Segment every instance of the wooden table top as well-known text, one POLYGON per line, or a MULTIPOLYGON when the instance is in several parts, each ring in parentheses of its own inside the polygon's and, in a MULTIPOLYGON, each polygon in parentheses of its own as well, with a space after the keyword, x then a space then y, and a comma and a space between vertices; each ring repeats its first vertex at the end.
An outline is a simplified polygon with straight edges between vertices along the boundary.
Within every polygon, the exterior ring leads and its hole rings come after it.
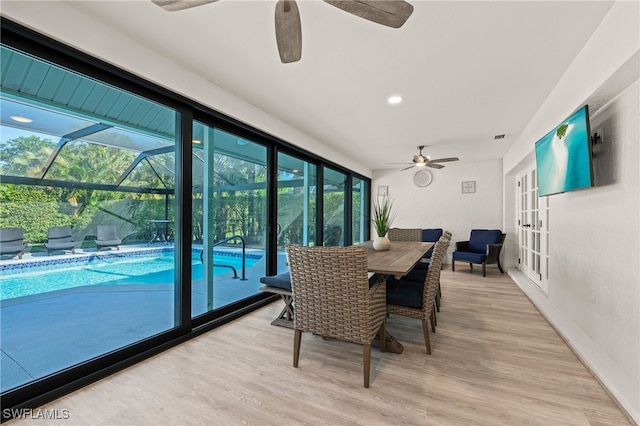
POLYGON ((429 242, 409 242, 391 241, 391 246, 390 250, 384 251, 378 251, 373 249, 373 242, 369 241, 361 244, 361 245, 367 248, 368 260, 368 269, 370 272, 393 275, 399 278, 411 271, 429 249, 433 247, 435 243, 429 242))

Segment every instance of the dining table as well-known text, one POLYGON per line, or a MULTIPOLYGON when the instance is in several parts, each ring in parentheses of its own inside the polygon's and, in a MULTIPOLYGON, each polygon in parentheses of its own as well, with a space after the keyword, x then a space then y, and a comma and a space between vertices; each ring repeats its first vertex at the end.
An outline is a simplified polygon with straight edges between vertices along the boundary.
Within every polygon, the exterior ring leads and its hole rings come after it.
POLYGON ((419 242, 397 241, 391 241, 390 249, 381 251, 373 249, 373 241, 368 241, 358 245, 364 246, 367 250, 368 271, 379 274, 392 275, 399 279, 401 277, 408 274, 424 256, 435 244, 432 242, 419 242))

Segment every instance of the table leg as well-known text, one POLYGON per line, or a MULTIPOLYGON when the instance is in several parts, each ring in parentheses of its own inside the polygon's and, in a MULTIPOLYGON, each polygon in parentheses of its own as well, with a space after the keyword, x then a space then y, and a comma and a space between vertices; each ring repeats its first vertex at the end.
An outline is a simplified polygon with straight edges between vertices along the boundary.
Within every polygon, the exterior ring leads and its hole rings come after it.
POLYGON ((153 226, 153 234, 151 238, 148 242, 147 245, 149 245, 153 243, 158 237, 158 230, 157 226, 153 226))
MULTIPOLYGON (((390 335, 387 330, 386 335, 386 351, 391 353, 400 354, 403 352, 404 347, 396 338, 390 335)), ((379 348, 380 346, 380 339, 377 334, 372 342, 372 346, 379 348)))

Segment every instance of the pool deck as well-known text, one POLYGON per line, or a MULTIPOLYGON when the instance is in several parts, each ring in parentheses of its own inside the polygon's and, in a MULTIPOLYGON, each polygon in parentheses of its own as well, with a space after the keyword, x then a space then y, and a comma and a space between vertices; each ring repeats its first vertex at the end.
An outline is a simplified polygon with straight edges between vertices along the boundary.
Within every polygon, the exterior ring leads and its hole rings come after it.
MULTIPOLYGON (((2 392, 43 377, 68 367, 136 342, 172 328, 174 324, 175 289, 173 284, 119 285, 84 286, 0 301, 0 334, 2 338, 0 345, 0 375, 2 392)), ((203 280, 194 280, 192 284, 192 317, 229 304, 260 292, 259 278, 264 275, 265 266, 264 258, 246 271, 246 280, 234 279, 232 271, 215 277, 212 297, 207 297, 203 280)), ((26 253, 22 259, 2 260, 0 264, 7 262, 15 264, 60 258, 68 259, 114 253, 118 251, 88 249, 66 254, 26 253)), ((172 248, 172 245, 122 246, 119 252, 155 250, 159 248, 172 248)))

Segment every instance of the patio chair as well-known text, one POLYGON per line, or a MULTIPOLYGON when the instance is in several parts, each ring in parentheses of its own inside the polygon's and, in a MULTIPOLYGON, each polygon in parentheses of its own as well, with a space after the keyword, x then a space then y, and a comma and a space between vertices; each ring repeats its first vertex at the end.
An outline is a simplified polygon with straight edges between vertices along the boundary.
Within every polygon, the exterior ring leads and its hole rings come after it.
POLYGON ((429 327, 427 321, 431 322, 432 331, 435 332, 436 320, 436 314, 434 310, 436 293, 440 276, 442 262, 449 242, 442 236, 435 246, 431 261, 423 282, 412 281, 403 279, 403 277, 399 280, 391 276, 387 276, 387 293, 386 297, 388 313, 393 313, 421 320, 427 353, 431 355, 431 346, 429 332, 429 327))
POLYGON ((469 240, 456 242, 456 248, 452 255, 452 271, 455 271, 455 263, 456 261, 469 263, 471 271, 473 268, 473 264, 482 264, 482 276, 486 278, 486 264, 496 264, 501 273, 504 273, 500 260, 500 254, 506 235, 500 230, 472 229, 469 240))
POLYGON ((24 232, 22 227, 13 227, 11 228, 0 228, 0 256, 7 255, 13 255, 10 257, 14 257, 17 255, 20 260, 28 244, 24 242, 24 232))
POLYGON ((44 244, 47 249, 49 257, 54 251, 60 251, 71 250, 72 254, 75 254, 75 248, 76 242, 73 240, 71 228, 68 226, 58 226, 48 228, 48 241, 44 243, 44 244))
POLYGON ((97 225, 97 236, 96 243, 98 252, 99 251, 104 248, 110 247, 114 247, 119 251, 119 246, 123 241, 117 236, 116 225, 97 225))
POLYGON ((384 278, 380 277, 370 287, 367 269, 367 252, 364 246, 334 247, 317 246, 313 247, 288 244, 286 248, 290 267, 292 290, 296 308, 294 318, 294 353, 293 366, 298 367, 302 332, 311 332, 327 338, 333 338, 363 345, 364 388, 369 388, 371 355, 371 345, 376 335, 380 333, 380 345, 382 352, 386 350, 385 322, 386 318, 384 278))
POLYGON ((390 241, 395 241, 414 242, 418 242, 422 241, 422 229, 414 228, 390 228, 387 235, 390 241))

